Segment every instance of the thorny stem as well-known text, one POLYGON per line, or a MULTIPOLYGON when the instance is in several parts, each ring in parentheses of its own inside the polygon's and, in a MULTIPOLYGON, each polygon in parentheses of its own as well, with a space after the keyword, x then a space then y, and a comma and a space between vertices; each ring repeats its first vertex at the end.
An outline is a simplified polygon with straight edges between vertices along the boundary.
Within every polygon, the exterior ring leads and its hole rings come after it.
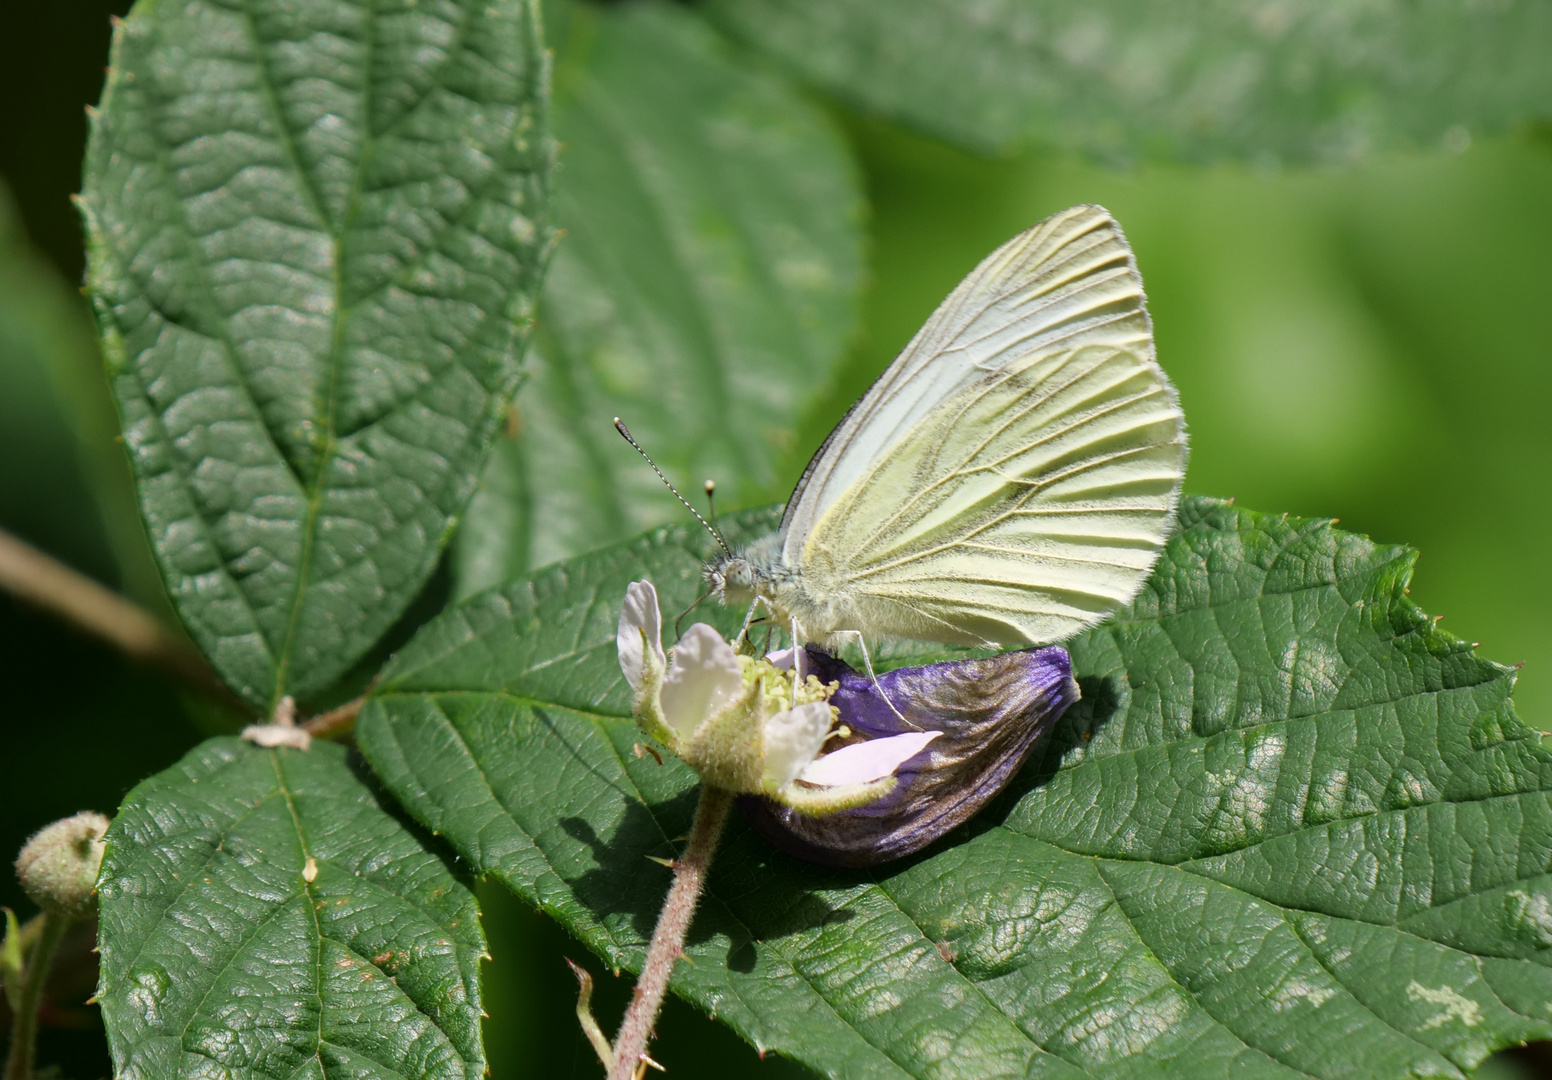
POLYGON ((11 1039, 4 1080, 32 1080, 37 1026, 37 1015, 47 974, 55 951, 72 920, 56 914, 44 914, 40 933, 28 959, 20 995, 14 1010, 11 1039))
POLYGON ((643 1058, 675 964, 683 953, 683 946, 713 856, 732 805, 733 793, 723 789, 703 784, 694 822, 685 851, 674 863, 674 879, 663 905, 631 1003, 614 1042, 614 1057, 607 1080, 631 1080, 643 1058))
POLYGON ((0 529, 0 586, 19 598, 48 611, 79 628, 108 642, 135 660, 154 666, 208 695, 234 704, 236 700, 196 649, 170 631, 157 618, 116 593, 12 535, 0 529))

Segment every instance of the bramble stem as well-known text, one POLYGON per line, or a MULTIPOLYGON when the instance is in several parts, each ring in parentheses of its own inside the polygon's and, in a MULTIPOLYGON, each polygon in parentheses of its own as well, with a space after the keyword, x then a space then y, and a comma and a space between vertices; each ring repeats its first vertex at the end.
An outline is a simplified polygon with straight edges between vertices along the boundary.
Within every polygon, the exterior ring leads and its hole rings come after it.
POLYGON ((685 852, 674 862, 674 880, 664 902, 634 994, 614 1043, 614 1057, 607 1080, 630 1080, 642 1061, 667 988, 673 967, 683 953, 683 946, 709 867, 732 805, 732 792, 704 784, 685 852))
POLYGON ((4 1080, 32 1080, 37 1028, 37 1017, 48 970, 55 951, 72 920, 58 914, 45 914, 37 940, 27 961, 20 995, 14 1011, 11 1039, 4 1080))
POLYGON ((198 651, 163 625, 160 620, 125 598, 7 532, 0 530, 0 587, 116 647, 131 658, 163 670, 204 693, 229 702, 237 701, 198 651))
POLYGON ((332 738, 349 734, 353 729, 354 723, 366 700, 364 695, 331 710, 314 716, 299 726, 315 738, 332 738))

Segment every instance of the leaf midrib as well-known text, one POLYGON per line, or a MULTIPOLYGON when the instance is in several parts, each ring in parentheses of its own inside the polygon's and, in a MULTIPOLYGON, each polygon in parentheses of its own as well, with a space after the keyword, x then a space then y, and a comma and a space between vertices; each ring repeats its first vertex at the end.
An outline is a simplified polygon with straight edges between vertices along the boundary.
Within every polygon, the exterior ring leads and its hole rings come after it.
MULTIPOLYGON (((272 905, 235 946, 198 1001, 190 1007, 184 1027, 177 1037, 180 1051, 215 1060, 204 1051, 186 1045, 188 1033, 204 1013, 204 1005, 219 987, 223 977, 269 925, 295 903, 302 902, 312 918, 318 1024, 315 1046, 332 1045, 354 1055, 364 1057, 397 1076, 405 1075, 365 1052, 325 1039, 322 1028, 325 1006, 323 993, 322 948, 324 941, 333 942, 363 964, 390 978, 378 964, 335 935, 325 933, 318 915, 317 899, 312 882, 303 881, 303 889, 272 905)), ((314 857, 295 800, 295 794, 285 776, 277 749, 257 751, 267 756, 275 777, 275 787, 244 811, 216 826, 220 841, 210 846, 197 870, 185 873, 181 889, 159 912, 152 925, 165 923, 169 912, 196 885, 202 882, 204 870, 215 857, 223 852, 232 833, 276 799, 284 800, 304 861, 314 857)), ((441 916, 408 894, 398 893, 357 872, 353 876, 387 902, 401 904, 418 915, 439 933, 445 932, 441 916)), ((450 1033, 426 1007, 401 988, 396 991, 438 1031, 467 1073, 469 1062, 450 1033)), ((211 781, 245 761, 239 756, 221 762, 215 770, 191 782, 211 781)), ((156 934, 154 930, 143 939, 134 956, 121 968, 124 975, 132 972, 156 934)), ((118 877, 129 876, 152 852, 146 851, 119 870, 118 877)), ((198 833, 196 828, 160 835, 165 840, 198 833)), ((330 858, 317 860, 317 864, 351 872, 330 858)), ((325 1076, 329 1072, 317 1050, 313 1054, 325 1076)), ((460 942, 449 941, 456 954, 467 947, 460 942)), ((467 976, 459 962, 460 976, 467 976)))
POLYGON ((313 929, 315 996, 317 1003, 317 1025, 314 1054, 320 1069, 327 1077, 327 1070, 322 1059, 324 1002, 323 948, 323 933, 314 891, 313 880, 308 879, 305 868, 308 864, 316 865, 295 801, 294 794, 287 783, 278 751, 272 749, 266 752, 275 777, 277 790, 283 799, 292 823, 303 860, 301 897, 304 901, 313 929))
MULTIPOLYGON (((350 225, 357 215, 367 164, 381 139, 420 107, 426 95, 417 95, 382 132, 372 128, 372 66, 378 50, 376 0, 361 0, 366 14, 360 91, 362 143, 342 215, 336 226, 327 212, 312 172, 304 166, 275 86, 269 56, 269 41, 260 35, 252 0, 241 0, 240 11, 249 37, 260 94, 289 169, 320 232, 329 237, 333 248, 332 268, 333 324, 328 355, 323 358, 329 373, 316 468, 309 481, 280 446, 257 406, 257 399, 212 292, 208 264, 192 243, 193 233, 167 159, 168 147, 160 137, 154 139, 161 191, 179 221, 177 240, 198 279, 202 307, 218 332, 213 338, 147 300, 167 323, 220 344, 228 368, 254 412, 254 418, 275 461, 281 464, 306 498, 307 509, 302 522, 302 549, 297 561, 285 636, 277 651, 265 633, 241 583, 231 575, 217 545, 212 544, 221 574, 242 602, 275 674, 268 710, 273 711, 285 694, 316 544, 327 471, 338 451, 340 436, 337 425, 345 329, 350 319, 343 279, 350 225)), ((463 4, 458 28, 439 67, 426 81, 427 88, 441 87, 445 68, 457 62, 467 44, 477 5, 463 4)), ((197 498, 193 501, 202 531, 209 539, 211 526, 197 498)), ((150 410, 164 438, 167 434, 160 411, 150 410)), ((180 487, 189 492, 190 483, 179 466, 180 487)), ((111 245, 123 265, 128 265, 115 245, 111 245)), ((130 365, 139 385, 139 373, 130 365)))
POLYGON ((337 448, 336 421, 344 329, 348 319, 344 299, 343 270, 350 224, 356 214, 365 165, 378 138, 371 125, 371 68, 375 52, 376 0, 363 0, 366 15, 360 95, 362 143, 353 174, 351 188, 337 229, 332 228, 313 175, 303 167, 274 84, 266 42, 261 38, 250 0, 242 0, 242 10, 254 48, 255 64, 271 118, 290 165, 300 181, 321 230, 330 236, 333 249, 332 268, 333 316, 328 357, 329 384, 323 410, 322 442, 312 483, 304 485, 308 506, 303 521, 302 548, 297 567, 285 640, 280 649, 269 709, 273 714, 286 694, 286 682, 299 625, 302 601, 316 544, 317 520, 323 496, 325 478, 337 448))
MULTIPOLYGON (((1467 694, 1493 681, 1418 691, 1397 697, 1394 701, 1323 711, 1269 720, 1257 725, 1231 727, 1204 735, 1198 732, 1142 746, 1117 749, 1109 753, 1058 766, 1058 773, 1070 773, 1089 766, 1098 768, 1102 762, 1119 761, 1160 750, 1203 746, 1212 740, 1272 731, 1291 723, 1309 723, 1323 718, 1357 713, 1360 709, 1449 694, 1467 694)), ((372 700, 409 699, 424 697, 491 697, 507 700, 536 709, 553 709, 572 713, 588 721, 635 721, 629 714, 603 712, 597 705, 582 706, 541 698, 509 688, 414 687, 402 688, 391 685, 370 694, 372 700)), ((1522 791, 1420 802, 1407 806, 1352 813, 1324 822, 1303 823, 1299 828, 1208 856, 1192 856, 1188 861, 1212 858, 1247 850, 1281 838, 1350 821, 1356 821, 1386 813, 1396 813, 1431 805, 1462 805, 1530 794, 1542 789, 1532 788, 1522 791)), ((574 659, 610 644, 606 639, 593 646, 574 650, 556 659, 574 659)), ((1531 733, 1504 739, 1495 745, 1521 744, 1533 746, 1531 733)), ((525 668, 524 676, 543 668, 525 668)), ((1093 856, 1125 859, 1125 856, 1093 856)), ((1162 862, 1158 865, 1180 865, 1162 862)))

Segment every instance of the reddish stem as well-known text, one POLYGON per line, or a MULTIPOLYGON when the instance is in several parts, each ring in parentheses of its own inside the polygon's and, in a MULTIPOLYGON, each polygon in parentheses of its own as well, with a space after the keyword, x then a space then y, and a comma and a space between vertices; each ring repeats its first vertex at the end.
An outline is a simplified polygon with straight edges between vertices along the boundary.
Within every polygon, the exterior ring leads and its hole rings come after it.
POLYGON ((733 802, 732 792, 704 784, 686 849, 674 865, 674 879, 663 905, 633 997, 614 1043, 614 1060, 608 1074, 609 1080, 631 1080, 645 1054, 675 963, 683 954, 683 946, 713 856, 733 802))
POLYGON ((364 695, 335 708, 310 718, 299 726, 314 738, 333 738, 350 733, 353 729, 354 723, 366 700, 364 695))

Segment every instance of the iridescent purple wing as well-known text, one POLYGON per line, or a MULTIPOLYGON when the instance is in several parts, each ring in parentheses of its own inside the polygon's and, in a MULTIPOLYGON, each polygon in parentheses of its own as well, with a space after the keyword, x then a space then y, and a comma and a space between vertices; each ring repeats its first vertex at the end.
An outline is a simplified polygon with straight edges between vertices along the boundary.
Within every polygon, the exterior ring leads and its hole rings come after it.
MULTIPOLYGON (((841 683, 832 702, 853 734, 849 741, 894 735, 910 730, 879 695, 880 688, 912 725, 945 733, 897 771, 898 787, 882 800, 861 808, 820 817, 806 816, 761 797, 747 797, 739 803, 755 831, 781 851, 821 865, 856 867, 874 865, 913 853, 973 816, 1016 775, 1036 743, 1079 696, 1066 649, 1054 646, 1004 653, 991 657, 894 670, 879 677, 879 687, 841 660, 808 645, 810 671, 824 681, 841 683)), ((831 751, 846 743, 834 740, 831 751)))

